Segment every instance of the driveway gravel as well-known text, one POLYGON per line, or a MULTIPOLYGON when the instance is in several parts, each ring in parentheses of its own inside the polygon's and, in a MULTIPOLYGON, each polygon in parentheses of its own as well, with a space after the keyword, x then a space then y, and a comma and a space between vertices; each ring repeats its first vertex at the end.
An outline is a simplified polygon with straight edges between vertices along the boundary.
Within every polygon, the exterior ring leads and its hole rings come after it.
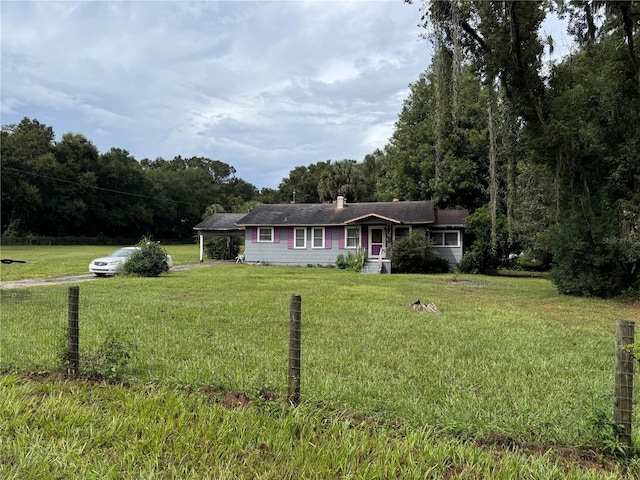
MULTIPOLYGON (((0 281, 0 289, 11 289, 24 288, 38 286, 56 285, 99 280, 106 280, 91 274, 84 274, 80 275, 76 275, 45 279, 26 279, 11 281, 0 281)), ((172 267, 170 271, 181 271, 195 268, 208 267, 221 264, 226 262, 217 261, 219 262, 210 262, 193 264, 177 265, 172 267)))

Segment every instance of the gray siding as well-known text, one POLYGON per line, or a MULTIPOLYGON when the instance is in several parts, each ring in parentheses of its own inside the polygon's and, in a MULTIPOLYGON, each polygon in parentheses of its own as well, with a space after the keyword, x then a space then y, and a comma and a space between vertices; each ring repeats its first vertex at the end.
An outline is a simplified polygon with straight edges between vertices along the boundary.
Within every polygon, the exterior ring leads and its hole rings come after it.
POLYGON ((450 268, 455 268, 460 261, 462 257, 462 246, 458 247, 436 247, 436 250, 440 257, 446 258, 449 262, 450 268))
MULTIPOLYGON (((448 260, 449 264, 452 269, 456 267, 461 260, 463 255, 463 238, 464 236, 462 231, 454 229, 449 229, 445 231, 448 233, 457 232, 458 236, 459 244, 456 246, 452 246, 436 245, 435 248, 436 252, 442 257, 448 260)), ((441 232, 444 230, 438 230, 441 232)))
POLYGON ((306 249, 292 248, 289 241, 289 228, 275 227, 278 233, 273 235, 279 241, 269 242, 257 242, 254 234, 255 228, 248 227, 245 233, 245 262, 258 262, 275 265, 299 266, 316 265, 334 265, 339 254, 345 255, 350 251, 355 252, 355 249, 338 249, 338 231, 344 227, 326 227, 326 231, 330 231, 331 241, 329 246, 328 237, 325 237, 325 248, 312 248, 311 228, 306 228, 306 249))
MULTIPOLYGON (((293 248, 289 236, 290 227, 274 227, 274 242, 257 242, 256 227, 247 227, 245 234, 245 261, 249 262, 288 266, 327 265, 334 265, 339 254, 346 255, 350 252, 356 253, 354 249, 339 248, 339 232, 344 230, 343 226, 326 227, 326 231, 331 233, 329 243, 329 234, 325 234, 325 248, 312 248, 312 228, 306 228, 306 248, 293 248)), ((460 245, 455 247, 445 246, 436 246, 437 253, 448 260, 453 269, 462 258, 463 248, 462 242, 463 236, 460 231, 460 245)), ((368 239, 363 238, 364 248, 368 239)), ((423 227, 413 229, 424 231, 423 227)))

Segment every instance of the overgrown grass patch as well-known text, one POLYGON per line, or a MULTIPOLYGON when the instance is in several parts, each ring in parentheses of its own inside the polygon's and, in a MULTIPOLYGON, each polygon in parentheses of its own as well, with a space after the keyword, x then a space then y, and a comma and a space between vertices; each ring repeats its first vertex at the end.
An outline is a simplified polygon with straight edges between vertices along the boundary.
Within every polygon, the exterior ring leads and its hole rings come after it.
POLYGON ((105 384, 91 384, 75 381, 27 380, 14 375, 3 375, 0 383, 0 477, 8 479, 82 478, 178 478, 182 479, 223 478, 296 479, 303 478, 401 478, 405 479, 476 478, 615 479, 633 477, 635 469, 627 470, 609 462, 603 463, 587 451, 553 448, 536 450, 535 446, 501 445, 496 437, 473 443, 442 437, 428 427, 409 427, 400 423, 386 423, 305 404, 293 410, 280 403, 255 399, 248 405, 228 408, 222 398, 202 390, 187 391, 165 386, 138 384, 127 387, 105 384))
MULTIPOLYGON (((117 277, 81 284, 80 305, 81 343, 86 356, 97 349, 107 334, 114 331, 135 343, 135 352, 121 379, 133 385, 153 384, 168 388, 242 391, 251 399, 265 392, 280 404, 285 403, 288 356, 289 304, 292 293, 302 296, 302 396, 305 411, 345 412, 358 418, 371 418, 385 425, 401 425, 410 432, 425 429, 461 444, 499 436, 517 445, 535 444, 568 447, 598 448, 593 431, 594 413, 612 411, 615 324, 618 319, 640 320, 639 313, 623 302, 561 297, 547 280, 445 275, 361 275, 337 269, 295 268, 227 264, 208 268, 174 272, 158 278, 117 277), (412 310, 409 305, 416 300, 435 303, 441 311, 437 314, 412 310)), ((67 287, 52 286, 21 290, 2 290, 1 368, 20 371, 55 371, 57 367, 51 341, 64 333, 67 287), (39 356, 52 347, 53 355, 39 356)))

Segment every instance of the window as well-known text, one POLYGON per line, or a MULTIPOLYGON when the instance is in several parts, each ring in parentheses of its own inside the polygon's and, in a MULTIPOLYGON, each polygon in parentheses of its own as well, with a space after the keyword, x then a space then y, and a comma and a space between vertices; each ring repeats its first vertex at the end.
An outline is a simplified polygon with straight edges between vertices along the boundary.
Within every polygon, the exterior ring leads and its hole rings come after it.
POLYGON ((305 249, 306 247, 306 229, 304 228, 296 228, 294 232, 294 248, 299 249, 305 249))
POLYGON ((326 230, 322 227, 318 227, 320 228, 313 228, 312 231, 312 248, 324 248, 324 241, 325 237, 324 230, 326 230))
POLYGON ((399 239, 404 238, 409 236, 411 232, 411 227, 409 226, 402 226, 404 227, 395 226, 394 229, 394 241, 399 239))
POLYGON ((360 227, 346 227, 346 239, 345 248, 358 248, 360 245, 360 227))
POLYGON ((258 229, 258 242, 273 242, 273 228, 268 228, 262 227, 258 229))
POLYGON ((433 231, 428 233, 430 237, 436 247, 460 247, 459 231, 433 231))

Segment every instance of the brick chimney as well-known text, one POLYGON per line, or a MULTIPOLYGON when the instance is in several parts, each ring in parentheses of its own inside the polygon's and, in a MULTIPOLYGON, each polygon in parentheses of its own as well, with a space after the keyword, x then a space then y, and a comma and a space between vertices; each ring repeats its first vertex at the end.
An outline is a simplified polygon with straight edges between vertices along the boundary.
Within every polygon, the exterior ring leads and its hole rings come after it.
POLYGON ((346 203, 345 197, 343 196, 338 196, 337 199, 336 204, 337 202, 337 209, 342 209, 345 207, 346 203))

